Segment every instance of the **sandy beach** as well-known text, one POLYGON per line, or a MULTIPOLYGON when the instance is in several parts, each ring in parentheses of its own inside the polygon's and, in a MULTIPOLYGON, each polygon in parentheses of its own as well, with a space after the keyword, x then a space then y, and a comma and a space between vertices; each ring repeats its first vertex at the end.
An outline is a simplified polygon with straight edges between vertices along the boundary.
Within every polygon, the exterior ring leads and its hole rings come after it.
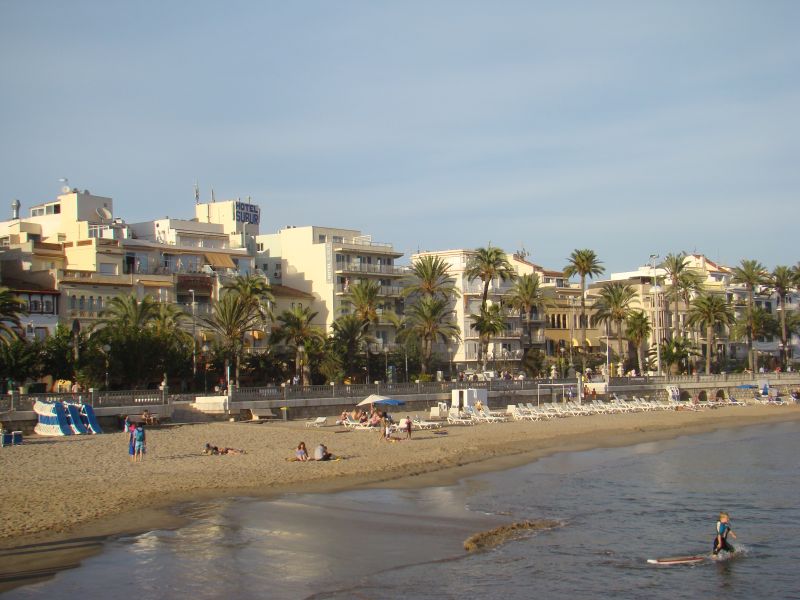
POLYGON ((30 437, 24 445, 0 450, 0 471, 3 475, 0 490, 0 547, 9 548, 40 537, 93 534, 146 529, 158 513, 130 518, 131 511, 162 508, 188 500, 224 495, 266 496, 291 491, 332 491, 366 484, 420 486, 456 480, 469 472, 509 467, 555 452, 624 445, 727 427, 800 418, 800 405, 731 407, 696 412, 668 411, 572 417, 540 422, 515 422, 446 427, 446 434, 415 430, 412 439, 386 443, 373 431, 350 431, 340 427, 307 428, 303 422, 281 422, 257 424, 223 423, 177 426, 147 431, 148 452, 143 463, 130 463, 127 451, 127 437, 124 433, 58 438, 30 437), (299 440, 305 441, 310 451, 321 441, 342 461, 303 463, 289 461, 299 440), (244 449, 245 455, 209 456, 201 454, 205 443, 244 449))

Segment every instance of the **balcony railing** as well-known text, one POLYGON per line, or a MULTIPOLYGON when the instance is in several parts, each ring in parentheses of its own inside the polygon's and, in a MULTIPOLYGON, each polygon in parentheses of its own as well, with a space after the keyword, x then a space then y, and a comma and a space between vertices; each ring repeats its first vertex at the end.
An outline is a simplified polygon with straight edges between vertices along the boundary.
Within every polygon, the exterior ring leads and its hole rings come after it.
MULTIPOLYGON (((380 286, 379 296, 398 296, 402 294, 403 288, 400 286, 380 286)), ((354 284, 335 284, 335 292, 338 294, 347 294, 349 290, 354 284)))
POLYGON ((392 265, 360 264, 356 263, 342 263, 340 262, 335 265, 336 272, 347 273, 361 273, 378 274, 394 276, 401 276, 406 274, 406 268, 392 265))

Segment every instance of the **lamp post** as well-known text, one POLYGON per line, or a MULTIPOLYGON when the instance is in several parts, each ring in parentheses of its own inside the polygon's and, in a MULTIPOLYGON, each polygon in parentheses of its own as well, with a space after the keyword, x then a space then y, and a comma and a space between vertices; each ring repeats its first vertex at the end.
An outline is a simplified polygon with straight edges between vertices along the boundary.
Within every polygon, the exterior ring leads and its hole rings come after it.
POLYGON ((191 296, 192 327, 192 334, 193 346, 192 351, 193 373, 193 387, 194 385, 194 380, 196 377, 196 368, 197 364, 196 357, 196 322, 195 299, 195 292, 193 289, 189 289, 191 296))
POLYGON ((389 350, 387 345, 384 345, 383 349, 385 357, 385 378, 387 383, 389 383, 388 359, 388 354, 389 350))
POLYGON ((305 352, 305 348, 304 344, 299 344, 297 348, 299 362, 300 378, 300 385, 305 387, 305 373, 304 364, 305 352))
POLYGON ((566 376, 565 371, 564 357, 565 349, 566 348, 562 347, 559 349, 560 353, 560 365, 561 376, 563 380, 566 376))
POLYGON ((105 386, 106 392, 109 388, 109 353, 111 348, 109 344, 105 344, 101 347, 104 353, 105 361, 105 386))
POLYGON ((452 346, 448 346, 449 362, 449 377, 452 382, 453 380, 453 356, 454 350, 452 346))
POLYGON ((207 393, 207 382, 208 358, 209 346, 206 344, 204 344, 201 349, 203 354, 204 368, 204 394, 207 393))
POLYGON ((576 297, 570 295, 569 299, 570 307, 570 329, 569 352, 569 366, 572 367, 574 363, 573 364, 574 325, 575 317, 574 310, 576 297))
POLYGON ((659 323, 659 301, 660 287, 658 286, 656 274, 656 261, 660 256, 657 254, 651 254, 650 257, 652 272, 653 315, 653 333, 656 345, 657 367, 657 375, 661 376, 660 332, 659 323))

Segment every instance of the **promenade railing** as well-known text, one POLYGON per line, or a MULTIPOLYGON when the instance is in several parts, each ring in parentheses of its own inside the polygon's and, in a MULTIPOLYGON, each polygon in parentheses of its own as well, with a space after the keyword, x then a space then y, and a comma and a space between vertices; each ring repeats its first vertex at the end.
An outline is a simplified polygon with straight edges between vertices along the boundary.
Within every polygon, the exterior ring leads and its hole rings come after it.
MULTIPOLYGON (((318 385, 301 386, 288 384, 232 389, 230 401, 243 401, 278 400, 289 404, 296 400, 330 398, 362 399, 372 394, 391 397, 420 395, 449 394, 452 390, 469 388, 484 389, 491 391, 534 391, 545 387, 577 386, 577 378, 472 381, 408 382, 389 383, 318 385)), ((193 402, 199 396, 212 395, 207 393, 172 393, 168 389, 114 391, 96 390, 74 393, 46 393, 20 394, 16 392, 0 396, 0 413, 11 411, 31 411, 36 400, 49 401, 58 400, 89 404, 95 407, 122 407, 170 404, 181 402, 193 402)), ((612 377, 609 382, 609 387, 617 390, 629 386, 656 386, 690 384, 710 384, 722 386, 753 385, 766 381, 772 386, 785 385, 800 385, 800 373, 784 373, 746 374, 748 373, 677 375, 668 376, 612 377)), ((596 378, 588 383, 600 383, 603 379, 596 378)), ((224 396, 224 392, 215 394, 224 396)))

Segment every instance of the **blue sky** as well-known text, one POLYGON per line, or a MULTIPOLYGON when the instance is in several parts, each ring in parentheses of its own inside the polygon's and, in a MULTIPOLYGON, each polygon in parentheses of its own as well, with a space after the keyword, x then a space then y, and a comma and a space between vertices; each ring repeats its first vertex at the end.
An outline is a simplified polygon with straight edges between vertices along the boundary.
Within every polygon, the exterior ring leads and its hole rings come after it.
POLYGON ((798 193, 800 189, 800 3, 796 2, 354 2, 31 2, 0 0, 0 204, 18 197, 26 208, 56 196, 64 176, 76 187, 115 198, 115 214, 131 222, 167 216, 191 217, 195 180, 206 200, 213 185, 218 199, 250 196, 261 206, 263 234, 289 224, 355 227, 406 252, 497 245, 511 251, 524 246, 536 263, 560 270, 573 248, 593 248, 611 271, 634 269, 654 253, 698 251, 729 264, 753 257, 768 265, 797 263, 798 193))

